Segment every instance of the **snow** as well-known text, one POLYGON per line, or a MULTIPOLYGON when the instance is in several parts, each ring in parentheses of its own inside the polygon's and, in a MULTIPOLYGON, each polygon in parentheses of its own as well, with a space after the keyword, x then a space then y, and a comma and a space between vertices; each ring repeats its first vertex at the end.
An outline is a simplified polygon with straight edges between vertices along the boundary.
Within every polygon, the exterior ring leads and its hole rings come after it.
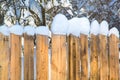
POLYGON ((10 29, 10 33, 12 33, 18 35, 22 35, 24 30, 23 31, 23 27, 21 25, 15 24, 17 25, 13 25, 10 29))
POLYGON ((31 26, 26 26, 24 29, 24 33, 28 33, 26 34, 29 35, 33 36, 35 33, 35 28, 31 26))
POLYGON ((116 27, 112 27, 114 28, 111 28, 109 32, 109 37, 112 33, 113 34, 119 38, 119 32, 117 28, 116 27))
POLYGON ((91 34, 98 35, 99 33, 100 26, 98 21, 96 20, 95 20, 91 22, 91 34))
POLYGON ((70 35, 71 34, 78 37, 79 35, 80 37, 80 27, 79 22, 80 24, 79 19, 80 18, 74 17, 76 18, 71 18, 73 19, 69 20, 69 25, 67 33, 67 35, 70 35))
POLYGON ((46 36, 50 36, 50 33, 48 32, 50 32, 48 28, 49 27, 44 26, 40 26, 36 28, 36 34, 45 35, 46 36))
POLYGON ((62 14, 58 14, 54 17, 51 27, 51 31, 55 34, 57 34, 66 35, 69 23, 67 18, 62 14))
POLYGON ((103 20, 100 24, 100 34, 105 35, 107 36, 109 31, 109 27, 108 29, 109 26, 107 21, 103 20))
POLYGON ((0 25, 0 33, 1 33, 6 36, 9 36, 10 34, 9 29, 6 25, 2 25, 1 27, 0 25))
POLYGON ((81 34, 88 35, 89 35, 90 29, 90 22, 88 18, 86 17, 81 17, 79 20, 80 26, 80 30, 81 34))

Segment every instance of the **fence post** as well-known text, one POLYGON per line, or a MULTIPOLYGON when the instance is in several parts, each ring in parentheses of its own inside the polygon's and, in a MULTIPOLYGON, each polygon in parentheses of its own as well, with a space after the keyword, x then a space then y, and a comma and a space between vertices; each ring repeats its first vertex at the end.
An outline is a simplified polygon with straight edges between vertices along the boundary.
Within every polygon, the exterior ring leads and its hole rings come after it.
POLYGON ((100 80, 108 80, 109 73, 107 72, 109 72, 108 69, 109 71, 108 64, 108 49, 107 42, 108 44, 107 37, 108 36, 100 34, 99 37, 99 48, 100 54, 99 52, 100 57, 99 62, 100 60, 100 80))
POLYGON ((67 80, 68 76, 67 71, 67 49, 66 40, 66 36, 64 35, 59 35, 53 34, 52 37, 52 56, 51 71, 51 80, 67 80))
POLYGON ((109 41, 109 52, 110 58, 109 56, 110 68, 110 80, 119 80, 119 47, 118 46, 119 42, 119 38, 117 38, 113 33, 111 36, 110 34, 109 41))
POLYGON ((87 35, 81 34, 80 37, 80 41, 81 49, 80 47, 81 59, 81 79, 84 80, 88 80, 88 39, 87 35))
POLYGON ((9 80, 21 80, 21 36, 13 34, 12 32, 10 35, 10 42, 11 54, 11 58, 10 62, 11 60, 10 67, 10 75, 11 79, 9 80))
POLYGON ((39 35, 36 35, 36 42, 37 40, 36 48, 37 52, 36 50, 36 62, 37 66, 36 64, 36 68, 37 72, 36 70, 37 74, 37 79, 35 80, 48 80, 48 44, 49 46, 48 41, 48 36, 41 35, 37 34, 39 35))
POLYGON ((24 80, 34 80, 34 37, 32 36, 30 36, 26 34, 24 34, 24 80))
POLYGON ((91 34, 90 45, 90 80, 99 80, 98 73, 98 36, 91 34))
POLYGON ((68 79, 73 80, 80 80, 80 49, 79 38, 72 35, 70 35, 69 38, 69 75, 70 73, 69 77, 71 77, 68 79))
POLYGON ((4 36, 4 35, 0 33, 0 80, 8 80, 9 66, 9 37, 8 36, 4 36))

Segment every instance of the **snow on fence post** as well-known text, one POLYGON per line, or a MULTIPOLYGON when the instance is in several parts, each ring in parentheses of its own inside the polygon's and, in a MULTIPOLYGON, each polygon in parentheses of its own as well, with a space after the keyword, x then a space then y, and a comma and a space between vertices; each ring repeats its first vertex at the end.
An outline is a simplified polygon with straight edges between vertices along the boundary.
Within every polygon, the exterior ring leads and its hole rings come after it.
POLYGON ((68 65, 67 56, 67 51, 66 36, 68 24, 68 21, 66 17, 65 16, 61 14, 58 14, 54 17, 51 29, 53 34, 52 35, 52 56, 51 60, 52 58, 51 67, 51 80, 67 80, 68 78, 68 68, 67 63, 68 65))
POLYGON ((8 80, 9 78, 8 79, 9 74, 8 76, 9 72, 9 32, 8 28, 4 25, 2 26, 0 26, 0 80, 8 80))
POLYGON ((109 58, 110 62, 109 60, 110 64, 110 80, 119 80, 119 45, 118 47, 119 43, 119 32, 118 31, 115 27, 113 28, 109 31, 109 56, 110 54, 109 58))
POLYGON ((48 80, 49 79, 48 74, 49 76, 48 70, 49 72, 48 67, 48 61, 49 63, 48 58, 48 48, 49 44, 48 41, 49 31, 48 27, 42 26, 38 27, 36 29, 36 71, 37 69, 36 74, 37 72, 36 76, 37 76, 36 80, 48 80))
POLYGON ((98 44, 98 40, 99 28, 99 24, 97 20, 94 20, 91 24, 91 33, 90 46, 90 80, 99 80, 98 73, 99 72, 98 67, 98 47, 99 49, 98 44))
POLYGON ((10 49, 11 53, 10 60, 10 80, 21 80, 21 36, 23 32, 23 28, 19 25, 15 25, 11 27, 10 30, 11 34, 10 35, 10 49))
POLYGON ((68 48, 69 52, 68 50, 69 54, 69 80, 80 80, 81 76, 80 67, 81 69, 80 62, 80 42, 79 38, 80 34, 80 30, 79 27, 80 29, 79 22, 80 24, 79 19, 80 18, 71 18, 73 19, 69 20, 69 25, 67 33, 68 35, 68 43, 69 47, 68 48))
POLYGON ((100 29, 99 42, 99 52, 100 50, 99 54, 100 58, 99 57, 100 66, 99 64, 100 68, 100 80, 108 80, 109 71, 107 70, 109 70, 108 63, 108 47, 107 43, 108 43, 107 37, 108 33, 108 23, 106 21, 102 21, 100 25, 100 29))
POLYGON ((82 18, 81 17, 79 21, 80 23, 80 28, 81 26, 80 33, 81 33, 80 36, 80 45, 81 49, 80 47, 80 52, 81 56, 80 54, 81 58, 81 79, 84 80, 88 80, 88 68, 89 70, 88 65, 88 38, 90 27, 90 23, 88 19, 89 18, 83 17, 82 18))
POLYGON ((24 80, 34 80, 34 35, 35 31, 34 27, 28 26, 27 25, 24 29, 24 80))

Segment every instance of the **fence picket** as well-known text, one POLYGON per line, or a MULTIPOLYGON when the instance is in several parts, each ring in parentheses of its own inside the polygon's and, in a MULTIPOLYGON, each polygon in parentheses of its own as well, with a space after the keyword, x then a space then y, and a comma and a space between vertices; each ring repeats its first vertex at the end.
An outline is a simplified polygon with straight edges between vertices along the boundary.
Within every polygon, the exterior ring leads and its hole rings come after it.
POLYGON ((80 47, 81 60, 81 79, 84 80, 88 80, 88 39, 87 35, 81 34, 80 37, 80 43, 81 49, 80 47))
POLYGON ((36 42, 37 40, 36 49, 37 47, 36 51, 37 49, 36 54, 36 62, 37 66, 36 64, 36 68, 37 72, 36 70, 37 74, 37 79, 35 80, 48 80, 48 44, 49 46, 48 41, 48 37, 46 36, 40 35, 35 36, 37 37, 36 42))
POLYGON ((30 36, 26 34, 24 34, 24 80, 34 80, 34 37, 32 36, 30 36))
POLYGON ((21 80, 21 36, 15 35, 16 34, 11 34, 10 37, 10 46, 11 52, 10 65, 10 80, 21 80))
POLYGON ((0 80, 8 80, 9 68, 9 37, 5 36, 2 34, 0 34, 0 80))
POLYGON ((72 35, 70 35, 69 38, 69 69, 70 67, 69 72, 70 76, 69 74, 70 78, 68 79, 73 80, 80 80, 80 46, 79 42, 80 42, 78 37, 76 37, 72 35))
POLYGON ((67 49, 66 40, 66 36, 62 35, 57 35, 53 34, 52 37, 52 56, 51 71, 51 80, 67 80, 68 79, 68 75, 67 72, 68 74, 67 69, 67 49))
POLYGON ((119 40, 116 36, 112 34, 109 38, 109 52, 110 58, 109 56, 110 68, 110 80, 118 80, 119 76, 119 53, 118 44, 119 40))
POLYGON ((98 36, 91 34, 90 45, 90 51, 91 49, 90 54, 90 80, 99 80, 98 73, 99 72, 98 69, 98 36))

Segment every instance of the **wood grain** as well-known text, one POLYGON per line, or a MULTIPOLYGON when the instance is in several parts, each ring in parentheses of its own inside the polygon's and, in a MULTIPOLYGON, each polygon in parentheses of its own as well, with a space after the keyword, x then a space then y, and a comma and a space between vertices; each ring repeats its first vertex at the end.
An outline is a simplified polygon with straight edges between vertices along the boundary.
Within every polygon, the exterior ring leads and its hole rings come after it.
POLYGON ((9 37, 5 36, 1 34, 0 35, 0 80, 8 80, 9 68, 9 37))
POLYGON ((52 38, 52 56, 51 71, 51 80, 67 80, 68 79, 68 75, 67 72, 68 74, 67 69, 67 49, 66 40, 66 36, 62 35, 54 35, 53 33, 52 38))
POLYGON ((34 37, 32 36, 30 36, 26 34, 24 34, 24 80, 34 80, 34 37))
POLYGON ((11 34, 10 37, 10 44, 11 56, 10 61, 11 59, 10 63, 11 61, 10 66, 10 80, 21 80, 21 36, 15 35, 16 34, 11 34))
POLYGON ((37 43, 36 48, 37 48, 36 55, 36 62, 37 66, 36 64, 37 68, 36 71, 37 69, 37 80, 48 80, 48 70, 49 72, 48 67, 48 44, 49 46, 48 41, 48 37, 47 36, 37 35, 37 40, 36 38, 37 43))

